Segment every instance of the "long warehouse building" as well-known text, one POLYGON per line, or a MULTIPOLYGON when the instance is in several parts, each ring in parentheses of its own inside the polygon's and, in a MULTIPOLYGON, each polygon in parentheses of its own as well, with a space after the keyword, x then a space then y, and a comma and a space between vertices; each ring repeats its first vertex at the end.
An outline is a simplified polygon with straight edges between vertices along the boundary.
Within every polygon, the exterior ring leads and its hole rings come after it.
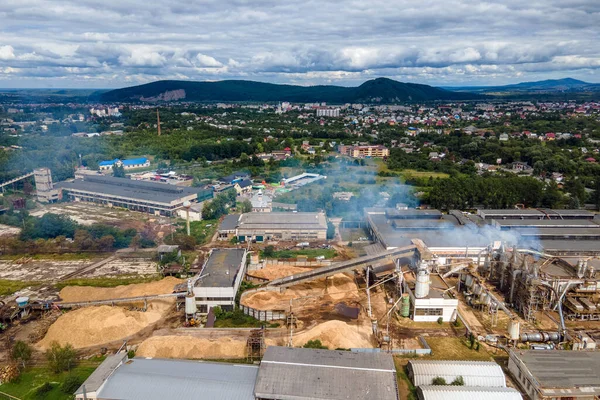
POLYGON ((282 212, 266 213, 252 212, 243 214, 242 213, 236 224, 236 236, 240 242, 251 241, 261 242, 269 240, 288 240, 292 241, 303 240, 307 241, 312 240, 326 240, 327 228, 326 216, 322 213, 315 213, 303 212, 299 213, 291 212, 282 212))
POLYGON ((194 203, 201 199, 212 197, 212 193, 200 188, 178 186, 161 183, 131 180, 126 178, 120 178, 108 176, 86 175, 81 179, 76 179, 72 181, 62 182, 55 185, 56 188, 63 191, 63 198, 67 198, 73 201, 83 201, 96 203, 112 207, 121 207, 136 211, 140 211, 158 215, 170 216, 175 214, 183 205, 187 201, 194 203))

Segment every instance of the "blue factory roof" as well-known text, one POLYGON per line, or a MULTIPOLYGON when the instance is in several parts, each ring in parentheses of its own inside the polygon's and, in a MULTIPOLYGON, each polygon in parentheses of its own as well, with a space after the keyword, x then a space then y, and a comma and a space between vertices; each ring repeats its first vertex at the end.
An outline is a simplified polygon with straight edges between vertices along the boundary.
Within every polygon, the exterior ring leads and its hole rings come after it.
POLYGON ((148 159, 144 157, 140 157, 138 158, 128 159, 124 160, 120 160, 117 158, 113 160, 103 161, 99 163, 99 166, 111 166, 120 161, 122 162, 124 166, 127 166, 143 164, 149 161, 148 160, 148 159))

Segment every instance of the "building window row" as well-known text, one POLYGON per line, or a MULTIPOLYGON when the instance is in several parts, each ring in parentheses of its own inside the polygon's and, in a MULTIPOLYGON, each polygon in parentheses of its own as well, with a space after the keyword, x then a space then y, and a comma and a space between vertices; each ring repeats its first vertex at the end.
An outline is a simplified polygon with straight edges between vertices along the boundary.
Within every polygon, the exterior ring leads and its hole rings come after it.
POLYGON ((443 309, 441 308, 416 308, 415 311, 415 315, 418 316, 442 316, 443 314, 443 309))

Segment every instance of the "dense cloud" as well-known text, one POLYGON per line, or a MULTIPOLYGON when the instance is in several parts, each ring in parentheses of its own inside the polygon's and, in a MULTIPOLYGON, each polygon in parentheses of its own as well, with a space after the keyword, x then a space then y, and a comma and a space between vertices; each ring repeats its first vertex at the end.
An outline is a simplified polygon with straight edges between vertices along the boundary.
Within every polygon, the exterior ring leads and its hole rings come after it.
POLYGON ((155 1, 151 0, 3 0, 0 4, 0 87, 117 87, 160 79, 247 79, 304 84, 330 83, 352 85, 377 76, 386 76, 399 80, 440 85, 497 84, 569 76, 594 82, 600 81, 600 3, 596 0, 504 0, 483 2, 474 0, 369 1, 315 0, 294 1, 256 0, 155 1))

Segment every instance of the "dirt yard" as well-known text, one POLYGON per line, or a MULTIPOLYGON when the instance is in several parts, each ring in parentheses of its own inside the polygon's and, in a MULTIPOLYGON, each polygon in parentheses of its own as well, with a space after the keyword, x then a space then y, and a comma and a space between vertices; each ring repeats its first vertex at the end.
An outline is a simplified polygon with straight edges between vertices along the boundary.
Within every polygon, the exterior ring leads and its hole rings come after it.
POLYGON ((330 320, 294 335, 293 340, 294 346, 302 346, 311 340, 320 340, 322 344, 330 349, 343 348, 372 348, 376 344, 373 339, 372 331, 370 326, 354 321, 349 323, 337 320, 330 320))
POLYGON ((171 335, 167 336, 154 336, 147 339, 141 343, 136 352, 136 356, 162 358, 199 359, 215 359, 242 358, 246 356, 246 341, 238 340, 225 337, 212 339, 208 339, 191 336, 178 336, 171 335))
POLYGON ((337 303, 343 301, 348 305, 353 305, 360 300, 360 296, 357 285, 352 277, 346 274, 338 274, 331 277, 316 280, 312 282, 305 283, 285 289, 283 293, 272 291, 262 291, 251 294, 242 299, 242 304, 260 310, 288 310, 290 305, 290 300, 294 299, 293 305, 294 311, 298 316, 306 312, 313 313, 315 308, 332 307, 337 303))

